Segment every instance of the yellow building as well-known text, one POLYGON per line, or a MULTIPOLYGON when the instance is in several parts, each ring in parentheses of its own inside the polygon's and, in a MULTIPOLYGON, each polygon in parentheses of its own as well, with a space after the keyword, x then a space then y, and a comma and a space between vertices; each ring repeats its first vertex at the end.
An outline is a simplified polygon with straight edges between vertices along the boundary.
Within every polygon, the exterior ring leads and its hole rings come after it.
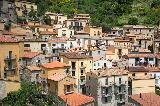
POLYGON ((154 77, 153 77, 149 74, 149 70, 143 67, 129 67, 129 75, 128 73, 129 77, 129 84, 128 82, 129 88, 129 94, 133 94, 148 93, 155 93, 155 81, 154 77))
POLYGON ((75 87, 75 83, 76 79, 68 75, 64 74, 60 73, 62 74, 58 73, 55 73, 57 74, 54 74, 48 77, 48 81, 47 79, 48 85, 48 91, 51 93, 58 95, 62 95, 72 93, 74 92, 76 88, 75 87))
POLYGON ((92 62, 93 58, 84 54, 81 54, 72 52, 70 53, 63 53, 60 55, 61 61, 65 63, 70 65, 71 67, 72 73, 71 71, 71 76, 75 77, 76 79, 77 77, 76 81, 76 85, 78 85, 77 88, 78 91, 76 92, 84 93, 85 89, 86 75, 86 73, 92 71, 92 62))
POLYGON ((2 98, 6 96, 6 94, 10 92, 11 91, 18 90, 20 86, 19 80, 20 82, 19 70, 19 66, 20 68, 19 63, 20 57, 22 57, 24 49, 23 51, 23 43, 21 43, 13 39, 1 36, 0 39, 0 52, 1 50, 0 57, 0 85, 3 85, 0 87, 0 91, 2 98))
POLYGON ((37 11, 37 5, 36 5, 33 3, 28 2, 24 1, 15 1, 15 4, 17 16, 21 17, 22 15, 23 17, 25 11, 25 15, 26 15, 33 9, 35 11, 37 11))
POLYGON ((90 36, 94 36, 101 37, 102 33, 102 27, 90 26, 85 26, 84 29, 84 31, 90 34, 90 36))

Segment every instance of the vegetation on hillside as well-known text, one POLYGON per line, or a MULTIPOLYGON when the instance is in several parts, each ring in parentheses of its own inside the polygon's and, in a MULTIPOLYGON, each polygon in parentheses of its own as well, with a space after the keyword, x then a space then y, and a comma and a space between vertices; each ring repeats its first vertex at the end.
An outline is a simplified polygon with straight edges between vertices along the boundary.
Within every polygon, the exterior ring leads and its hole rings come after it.
POLYGON ((20 90, 11 92, 7 94, 7 98, 6 96, 2 101, 4 105, 5 106, 51 106, 64 105, 64 101, 63 101, 57 96, 45 94, 43 94, 41 88, 36 85, 32 83, 24 82, 22 82, 21 87, 21 89, 20 90))
POLYGON ((93 25, 106 26, 110 27, 115 26, 121 26, 125 24, 135 24, 150 25, 155 26, 159 25, 160 16, 159 11, 160 13, 160 0, 114 0, 29 0, 27 1, 35 2, 38 6, 38 15, 41 16, 47 11, 49 11, 58 13, 62 13, 68 15, 68 17, 72 17, 74 14, 79 13, 89 13, 91 16, 91 24, 93 25))

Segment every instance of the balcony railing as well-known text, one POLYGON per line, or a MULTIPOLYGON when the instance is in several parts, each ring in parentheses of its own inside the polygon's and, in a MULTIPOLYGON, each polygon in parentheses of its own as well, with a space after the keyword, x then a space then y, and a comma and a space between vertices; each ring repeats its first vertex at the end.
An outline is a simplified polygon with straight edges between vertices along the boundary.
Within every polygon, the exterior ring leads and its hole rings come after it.
POLYGON ((103 98, 104 97, 109 97, 113 95, 111 93, 107 93, 106 95, 106 93, 102 93, 103 98))
POLYGON ((8 61, 16 60, 17 59, 13 56, 10 57, 8 56, 3 60, 8 61))

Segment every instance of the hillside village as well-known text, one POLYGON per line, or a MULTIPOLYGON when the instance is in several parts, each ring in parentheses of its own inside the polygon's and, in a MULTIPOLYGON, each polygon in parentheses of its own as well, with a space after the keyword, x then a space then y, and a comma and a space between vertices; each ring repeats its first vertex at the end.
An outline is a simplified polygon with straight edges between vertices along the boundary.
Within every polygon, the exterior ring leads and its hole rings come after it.
POLYGON ((155 27, 140 25, 125 25, 121 27, 113 27, 107 32, 102 31, 103 28, 99 26, 93 26, 89 23, 91 19, 90 14, 75 14, 73 18, 69 18, 65 15, 60 13, 46 12, 44 17, 48 18, 40 21, 30 20, 29 14, 31 10, 37 11, 37 5, 33 3, 24 1, 16 1, 10 2, 5 0, 1 0, 0 3, 0 100, 3 100, 7 95, 10 92, 19 90, 23 81, 36 84, 36 85, 41 87, 44 95, 48 94, 57 96, 64 104, 56 104, 56 106, 159 106, 160 104, 160 62, 160 37, 159 28, 155 27), (24 21, 22 17, 26 17, 24 21))

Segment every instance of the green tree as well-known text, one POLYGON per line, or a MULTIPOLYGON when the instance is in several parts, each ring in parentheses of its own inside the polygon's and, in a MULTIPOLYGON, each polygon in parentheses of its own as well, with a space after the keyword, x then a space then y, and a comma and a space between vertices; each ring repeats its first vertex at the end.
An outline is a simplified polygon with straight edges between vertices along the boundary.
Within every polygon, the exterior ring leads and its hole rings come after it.
POLYGON ((43 17, 44 24, 45 23, 47 25, 51 25, 51 20, 50 16, 46 15, 43 17))
POLYGON ((55 103, 59 100, 61 104, 64 104, 64 101, 60 101, 57 97, 52 95, 43 94, 41 88, 36 85, 32 83, 26 82, 22 82, 21 89, 18 91, 11 92, 6 95, 8 96, 3 99, 3 104, 5 104, 5 106, 56 106, 57 103, 55 103))
POLYGON ((9 20, 7 20, 4 25, 4 30, 5 30, 9 31, 11 28, 11 21, 9 20))
POLYGON ((137 25, 138 23, 138 19, 135 17, 130 17, 128 21, 128 24, 131 25, 137 25))

